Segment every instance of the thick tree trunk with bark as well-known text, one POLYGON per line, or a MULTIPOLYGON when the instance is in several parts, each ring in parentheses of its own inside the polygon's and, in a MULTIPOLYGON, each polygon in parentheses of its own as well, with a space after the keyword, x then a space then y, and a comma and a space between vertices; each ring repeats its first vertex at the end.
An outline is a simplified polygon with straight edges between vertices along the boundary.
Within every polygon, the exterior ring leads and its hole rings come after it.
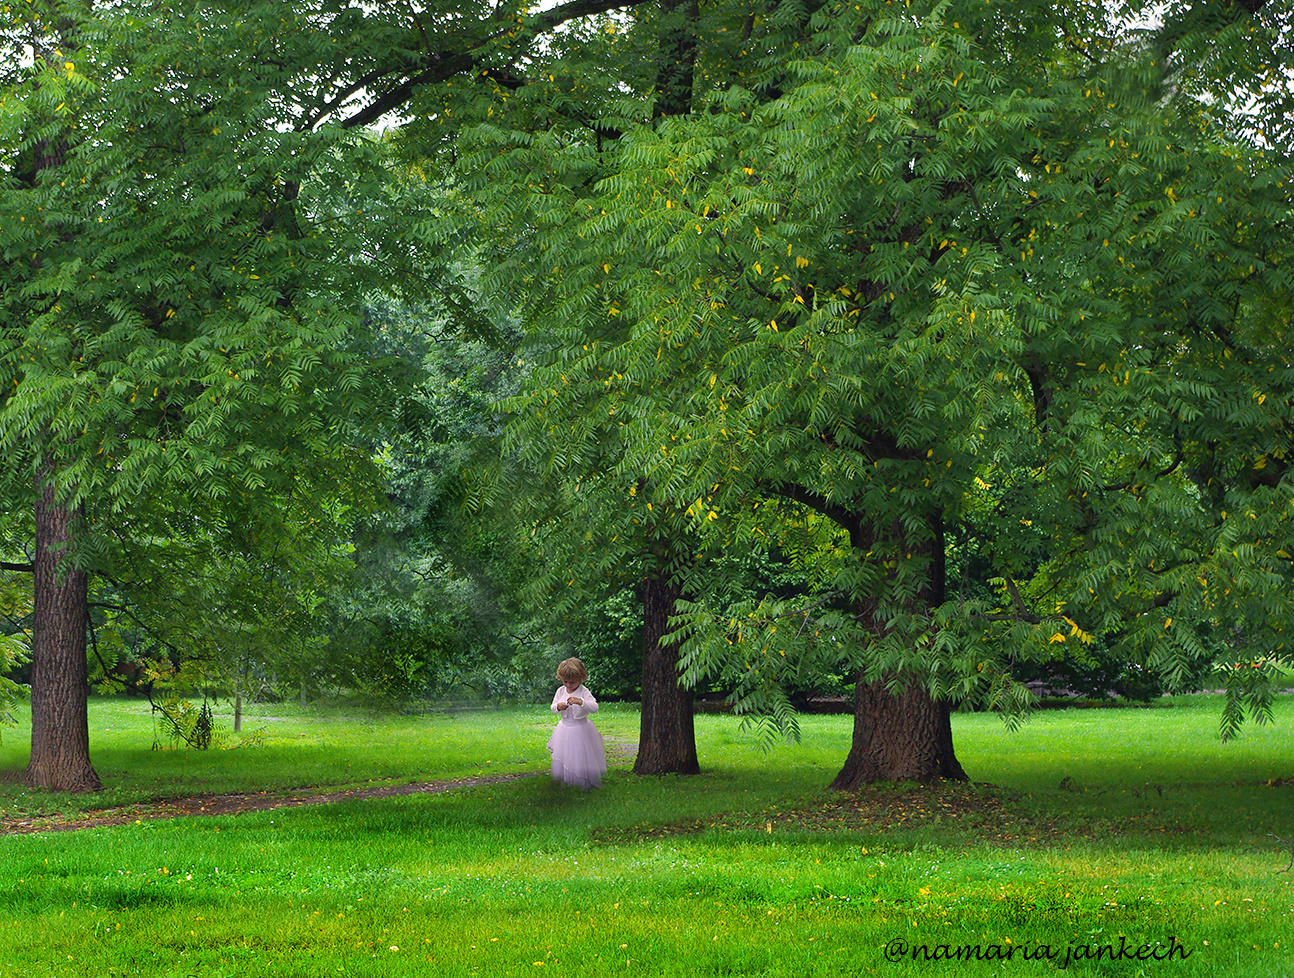
MULTIPOLYGON (((856 682, 854 725, 850 753, 831 787, 851 791, 868 782, 905 780, 928 781, 940 779, 969 780, 954 754, 950 718, 950 704, 936 700, 916 681, 902 681, 896 692, 890 692, 884 679, 868 683, 861 669, 856 682)), ((914 601, 920 606, 931 608, 943 602, 945 594, 945 554, 941 515, 931 516, 929 539, 912 543, 912 552, 924 552, 928 558, 928 581, 914 601)), ((874 601, 859 602, 858 614, 878 636, 884 626, 876 620, 874 601)), ((903 535, 903 528, 896 526, 890 532, 903 535)))
POLYGON ((833 788, 851 791, 868 782, 904 780, 927 781, 940 779, 969 780, 953 752, 949 705, 933 699, 918 683, 909 684, 897 695, 888 691, 883 680, 867 684, 860 673, 856 689, 855 716, 851 749, 843 767, 832 784, 833 788))
POLYGON ((87 710, 88 691, 86 630, 87 614, 87 576, 73 566, 68 551, 79 513, 58 502, 48 467, 37 475, 35 515, 34 606, 31 687, 32 738, 30 758, 24 781, 30 786, 59 791, 80 792, 100 790, 102 785, 90 761, 87 710))
POLYGON ((677 644, 665 644, 662 639, 681 593, 677 584, 648 578, 643 585, 644 619, 644 652, 642 682, 642 703, 638 751, 633 770, 636 774, 700 773, 696 749, 692 697, 691 692, 680 687, 678 679, 679 650, 677 644))

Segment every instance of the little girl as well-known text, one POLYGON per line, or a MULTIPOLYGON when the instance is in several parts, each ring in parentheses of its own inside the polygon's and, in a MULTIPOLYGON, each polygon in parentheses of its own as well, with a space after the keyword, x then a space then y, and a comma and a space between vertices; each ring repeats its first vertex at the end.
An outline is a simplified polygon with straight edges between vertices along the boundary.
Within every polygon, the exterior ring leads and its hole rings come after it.
POLYGON ((557 670, 557 678, 564 684, 556 690, 551 707, 560 719, 547 745, 552 754, 551 773, 555 782, 578 785, 586 791, 599 786, 606 771, 605 749, 602 736, 587 716, 598 710, 598 705, 592 694, 583 684, 589 675, 580 658, 569 658, 561 662, 557 670))

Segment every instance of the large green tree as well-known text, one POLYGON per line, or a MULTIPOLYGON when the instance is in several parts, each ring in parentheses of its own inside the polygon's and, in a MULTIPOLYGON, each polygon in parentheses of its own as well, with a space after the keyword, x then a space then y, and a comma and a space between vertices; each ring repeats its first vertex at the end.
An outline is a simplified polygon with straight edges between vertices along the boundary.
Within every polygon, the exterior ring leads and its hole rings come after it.
MULTIPOLYGON (((71 791, 97 787, 85 733, 86 575, 101 569, 118 530, 146 539, 168 536, 168 520, 190 500, 275 506, 298 470, 339 460, 338 421, 358 408, 358 368, 334 355, 347 329, 347 301, 336 286, 341 257, 364 240, 350 220, 323 226, 311 223, 309 172, 319 174, 318 188, 377 179, 367 145, 330 134, 307 140, 279 129, 280 108, 270 94, 292 80, 268 52, 289 33, 277 11, 262 5, 204 35, 174 10, 147 14, 32 4, 9 42, 32 39, 35 58, 4 93, 7 159, 2 218, 4 295, 2 442, 14 464, 6 468, 3 490, 10 506, 35 506, 31 784, 71 791), (261 75, 232 87, 212 77, 220 46, 265 51, 261 75)), ((320 213, 335 210, 322 192, 315 203, 320 213)))
POLYGON ((340 460, 348 418, 363 410, 363 366, 342 353, 364 295, 409 271, 419 217, 409 216, 409 227, 367 221, 364 207, 387 186, 377 144, 358 133, 409 103, 422 88, 453 77, 479 78, 521 56, 536 36, 607 4, 580 0, 527 18, 523 7, 305 2, 168 3, 146 7, 42 0, 5 9, 0 27, 0 345, 0 441, 9 459, 0 488, 9 508, 31 507, 35 517, 31 759, 26 777, 33 785, 71 790, 96 789, 85 721, 86 593, 116 516, 148 497, 152 514, 179 511, 194 494, 215 504, 243 493, 273 507, 296 471, 340 460))
MULTIPOLYGON (((1019 706, 1026 697, 1011 681, 1011 660, 1100 631, 1171 675, 1199 652, 1183 621, 1214 619, 1274 637, 1283 626, 1282 479, 1267 476, 1269 496, 1231 480, 1255 516, 1239 529, 1220 527, 1230 507, 1181 486, 1185 456, 1224 457, 1231 472, 1283 457, 1284 424, 1259 419, 1288 400, 1262 389, 1239 411, 1256 380, 1283 385, 1276 340, 1285 308, 1286 162, 1238 141, 1189 98, 1177 107, 1162 94, 1182 77, 1157 59, 1158 32, 1131 33, 1102 5, 943 4, 787 4, 714 14, 702 112, 626 129, 611 146, 551 131, 544 140, 518 140, 497 127, 478 128, 473 163, 490 180, 514 167, 527 183, 509 186, 511 212, 527 214, 532 282, 552 287, 561 344, 535 385, 529 415, 551 435, 554 457, 571 458, 612 440, 622 487, 658 510, 696 515, 698 530, 727 522, 770 493, 811 507, 842 526, 850 548, 824 593, 800 607, 694 608, 691 674, 738 671, 776 703, 776 683, 809 654, 857 668, 859 697, 853 749, 838 784, 885 777, 959 776, 946 713, 954 700, 1019 706), (1028 606, 1011 574, 1022 562, 1004 537, 994 553, 1001 603, 970 602, 947 592, 944 528, 961 520, 975 488, 998 477, 993 466, 1032 473, 1024 521, 1047 520, 1071 583, 1028 606), (1226 345, 1238 331, 1260 330, 1240 367, 1226 345), (1195 539, 1163 537, 1166 526, 1187 526, 1195 539), (1219 589, 1196 603, 1191 579, 1219 589)), ((1273 33, 1236 14, 1227 25, 1274 49, 1273 33)))

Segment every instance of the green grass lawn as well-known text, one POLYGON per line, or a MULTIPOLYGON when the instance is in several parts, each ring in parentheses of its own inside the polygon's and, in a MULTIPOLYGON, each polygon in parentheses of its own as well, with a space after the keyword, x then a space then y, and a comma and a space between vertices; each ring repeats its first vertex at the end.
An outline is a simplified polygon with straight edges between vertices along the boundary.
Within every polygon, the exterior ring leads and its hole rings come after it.
MULTIPOLYGON (((1286 696, 1271 727, 1246 727, 1235 742, 1218 742, 1216 699, 1183 697, 1155 708, 1042 712, 1013 735, 992 715, 955 716, 957 754, 976 783, 970 786, 880 786, 848 798, 825 790, 849 747, 850 717, 803 717, 803 741, 760 754, 730 716, 698 716, 698 747, 705 772, 696 777, 635 778, 613 752, 608 783, 592 794, 556 789, 545 775, 455 791, 205 818, 149 819, 109 828, 0 836, 0 978, 37 976, 695 975, 1037 974, 1294 976, 1294 870, 1294 735, 1294 697, 1286 696)), ((262 791, 545 771, 551 717, 543 707, 403 717, 348 716, 260 706, 241 746, 206 752, 150 750, 155 731, 145 703, 95 700, 90 714, 94 761, 109 790, 92 799, 34 795, 18 785, 28 730, 6 730, 0 750, 0 815, 9 823, 189 793, 262 791)), ((611 746, 637 740, 636 711, 607 704, 595 719, 611 746)))

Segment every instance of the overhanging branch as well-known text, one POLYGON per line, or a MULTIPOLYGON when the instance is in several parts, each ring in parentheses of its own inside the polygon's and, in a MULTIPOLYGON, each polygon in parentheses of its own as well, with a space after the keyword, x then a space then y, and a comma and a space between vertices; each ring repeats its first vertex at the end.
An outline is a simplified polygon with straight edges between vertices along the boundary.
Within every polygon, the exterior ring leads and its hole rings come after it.
MULTIPOLYGON (((429 52, 420 59, 418 69, 406 79, 375 98, 363 108, 340 122, 340 126, 347 129, 370 125, 407 103, 419 87, 441 82, 474 69, 491 49, 491 44, 509 33, 501 26, 498 30, 475 42, 465 50, 429 52)), ((528 41, 550 32, 569 21, 615 10, 633 8, 647 0, 572 0, 528 19, 516 40, 528 41)))

